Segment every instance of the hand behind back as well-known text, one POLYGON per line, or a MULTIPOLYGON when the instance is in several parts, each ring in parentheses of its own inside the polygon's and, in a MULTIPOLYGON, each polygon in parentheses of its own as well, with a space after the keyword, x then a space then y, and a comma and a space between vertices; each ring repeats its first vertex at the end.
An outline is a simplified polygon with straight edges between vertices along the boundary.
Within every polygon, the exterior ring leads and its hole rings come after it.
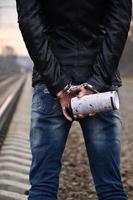
MULTIPOLYGON (((66 95, 68 96, 62 95, 62 96, 59 101, 60 101, 60 102, 64 116, 70 121, 74 121, 73 120, 69 113, 69 106, 68 108, 71 98, 72 98, 76 96, 79 98, 80 98, 85 95, 88 95, 94 93, 94 92, 88 89, 86 89, 82 86, 79 85, 77 86, 72 90, 70 94, 66 95)), ((78 115, 77 115, 72 116, 76 119, 81 118, 83 118, 88 115, 84 114, 80 114, 78 115)))

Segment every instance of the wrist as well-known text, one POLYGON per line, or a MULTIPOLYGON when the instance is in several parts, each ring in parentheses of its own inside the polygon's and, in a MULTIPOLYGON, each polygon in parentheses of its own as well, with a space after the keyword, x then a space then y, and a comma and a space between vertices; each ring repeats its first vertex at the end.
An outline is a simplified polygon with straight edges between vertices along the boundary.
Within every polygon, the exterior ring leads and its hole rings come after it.
POLYGON ((62 98, 64 96, 63 91, 62 89, 61 91, 59 91, 56 95, 58 98, 62 98))
POLYGON ((60 91, 55 95, 59 98, 61 98, 68 95, 71 91, 71 85, 72 87, 71 83, 71 82, 67 84, 63 89, 63 90, 60 91))
POLYGON ((91 84, 90 84, 86 82, 82 84, 81 84, 84 88, 88 89, 95 93, 100 93, 96 90, 95 89, 91 84))

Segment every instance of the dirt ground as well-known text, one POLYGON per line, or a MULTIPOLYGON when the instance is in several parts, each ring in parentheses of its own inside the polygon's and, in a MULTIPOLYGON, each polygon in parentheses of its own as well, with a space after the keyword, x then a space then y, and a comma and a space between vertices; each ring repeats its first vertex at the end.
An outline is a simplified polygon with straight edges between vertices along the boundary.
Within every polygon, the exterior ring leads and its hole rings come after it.
MULTIPOLYGON (((97 199, 95 190, 92 178, 90 171, 86 152, 83 138, 80 126, 77 122, 74 122, 72 127, 70 131, 66 146, 62 161, 63 165, 60 177, 59 198, 61 200, 93 200, 97 199)), ((123 131, 122 149, 121 158, 121 170, 122 178, 125 190, 128 194, 129 200, 133 200, 133 143, 133 88, 133 80, 123 80, 123 87, 120 88, 120 103, 123 131)))

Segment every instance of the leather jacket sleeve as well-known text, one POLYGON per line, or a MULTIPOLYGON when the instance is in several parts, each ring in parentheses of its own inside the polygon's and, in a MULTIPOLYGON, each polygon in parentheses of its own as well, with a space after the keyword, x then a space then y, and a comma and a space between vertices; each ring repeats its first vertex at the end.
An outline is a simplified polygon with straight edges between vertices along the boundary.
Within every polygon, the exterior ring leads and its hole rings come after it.
POLYGON ((49 42, 47 36, 47 29, 45 21, 44 14, 42 16, 41 9, 41 5, 39 0, 16 0, 16 4, 18 16, 18 22, 21 33, 29 54, 38 71, 42 77, 45 83, 46 83, 49 90, 53 95, 55 95, 67 85, 70 81, 68 77, 61 71, 61 67, 53 53, 51 48, 50 47, 49 42))
POLYGON ((131 18, 132 12, 132 0, 108 0, 107 4, 106 11, 104 18, 104 27, 105 33, 98 53, 96 59, 96 61, 93 66, 92 75, 90 79, 87 82, 92 85, 96 90, 100 92, 106 90, 112 84, 112 80, 115 73, 118 67, 119 61, 126 42, 130 25, 131 18))

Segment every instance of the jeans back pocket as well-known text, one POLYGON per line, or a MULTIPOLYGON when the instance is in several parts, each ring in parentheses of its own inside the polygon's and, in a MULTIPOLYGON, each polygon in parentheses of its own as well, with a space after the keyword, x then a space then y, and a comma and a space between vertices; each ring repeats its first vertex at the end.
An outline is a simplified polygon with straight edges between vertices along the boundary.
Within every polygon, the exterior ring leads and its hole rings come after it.
POLYGON ((32 100, 32 110, 36 111, 41 112, 48 115, 56 113, 59 108, 60 110, 60 104, 58 98, 57 98, 52 95, 51 95, 46 86, 44 83, 37 83, 34 87, 33 91, 32 100))

